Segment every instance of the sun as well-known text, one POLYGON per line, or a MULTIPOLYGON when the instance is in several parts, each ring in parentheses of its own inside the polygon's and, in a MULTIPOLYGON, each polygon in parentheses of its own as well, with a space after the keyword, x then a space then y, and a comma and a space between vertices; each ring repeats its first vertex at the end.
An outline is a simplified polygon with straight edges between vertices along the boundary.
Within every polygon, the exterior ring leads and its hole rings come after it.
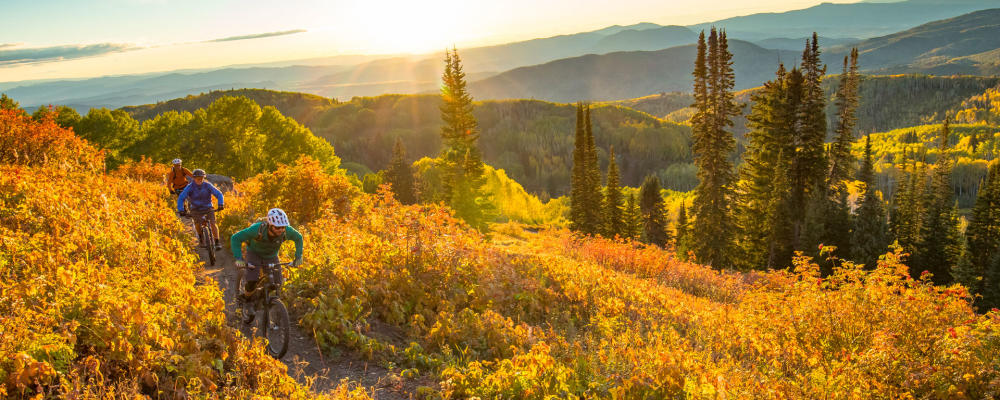
POLYGON ((371 46, 373 51, 385 53, 419 53, 444 49, 462 39, 459 35, 467 34, 457 25, 461 20, 459 11, 462 5, 448 1, 392 1, 358 2, 354 15, 357 19, 357 32, 363 36, 358 38, 371 46))

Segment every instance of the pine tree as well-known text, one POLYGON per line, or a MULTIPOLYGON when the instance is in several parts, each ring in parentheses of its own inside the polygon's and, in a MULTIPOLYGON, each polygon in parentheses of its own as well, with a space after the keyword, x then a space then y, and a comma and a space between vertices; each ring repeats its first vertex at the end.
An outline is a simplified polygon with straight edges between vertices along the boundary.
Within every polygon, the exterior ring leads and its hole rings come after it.
POLYGON ((982 297, 979 308, 985 311, 1000 307, 1000 252, 996 252, 993 256, 993 259, 985 273, 984 280, 984 287, 981 293, 982 297))
POLYGON ((690 230, 685 203, 682 199, 678 212, 678 217, 676 221, 675 234, 675 254, 681 259, 686 259, 688 250, 690 249, 690 230))
POLYGON ((641 211, 634 193, 632 193, 626 200, 623 215, 623 237, 634 240, 639 240, 641 236, 643 220, 641 211))
POLYGON ((835 140, 830 146, 830 162, 829 185, 839 193, 845 190, 844 181, 850 179, 855 161, 850 148, 854 140, 854 129, 857 119, 855 114, 859 103, 858 96, 859 79, 858 74, 858 53, 857 48, 853 48, 849 57, 845 56, 843 68, 838 88, 835 95, 835 102, 838 112, 838 120, 834 131, 835 140))
POLYGON ((442 122, 441 135, 444 146, 441 158, 443 172, 443 195, 454 210, 456 215, 477 229, 484 230, 495 215, 495 207, 488 196, 483 192, 482 187, 485 183, 484 168, 481 155, 476 143, 479 137, 478 124, 472 112, 472 99, 466 88, 465 75, 462 69, 461 61, 456 49, 446 53, 445 70, 442 76, 442 103, 440 107, 442 122))
POLYGON ((788 193, 774 189, 774 183, 788 172, 781 153, 786 152, 790 134, 788 127, 792 122, 784 111, 785 105, 784 81, 786 73, 783 66, 779 66, 776 79, 765 83, 764 89, 751 96, 753 103, 748 119, 747 148, 743 156, 744 160, 739 170, 740 179, 737 184, 734 220, 740 231, 740 255, 738 265, 743 269, 760 269, 771 267, 770 261, 779 261, 782 266, 787 265, 791 260, 777 260, 773 252, 787 245, 773 242, 782 238, 775 234, 787 221, 777 219, 788 193))
POLYGON ((825 156, 824 145, 826 134, 825 95, 821 83, 826 67, 820 65, 820 54, 817 35, 814 33, 812 40, 808 41, 802 56, 801 75, 794 70, 789 75, 789 96, 798 97, 797 101, 788 101, 789 107, 794 107, 796 117, 795 132, 792 143, 796 147, 791 158, 791 209, 799 211, 794 217, 794 235, 797 249, 802 249, 805 240, 804 235, 814 235, 815 233, 805 231, 806 214, 819 215, 823 210, 807 210, 807 206, 821 206, 825 208, 826 204, 812 194, 816 190, 826 190, 827 161, 825 156))
MULTIPOLYGON (((963 255, 961 267, 955 270, 956 280, 969 288, 971 293, 983 295, 986 287, 1000 284, 996 281, 987 281, 988 273, 994 258, 1000 255, 1000 162, 993 162, 989 168, 987 176, 980 184, 976 202, 972 210, 966 233, 967 248, 963 255)), ((996 307, 995 303, 989 307, 996 307)))
POLYGON ((585 194, 586 199, 583 214, 585 225, 588 228, 583 231, 588 234, 595 235, 600 234, 603 229, 602 209, 603 199, 603 194, 601 182, 601 175, 595 140, 592 128, 589 103, 584 108, 585 162, 586 185, 585 194))
POLYGON ((400 203, 409 205, 416 203, 416 199, 414 175, 411 164, 406 161, 405 150, 401 139, 397 137, 393 150, 393 157, 385 173, 384 180, 391 185, 392 190, 396 198, 400 203))
POLYGON ((732 65, 732 55, 728 50, 728 44, 725 32, 719 33, 713 28, 710 32, 707 43, 703 40, 699 40, 695 69, 695 114, 692 119, 692 151, 698 171, 699 184, 695 190, 694 208, 695 218, 692 230, 694 251, 700 262, 720 268, 731 266, 733 224, 731 220, 729 203, 732 197, 733 167, 729 157, 735 148, 735 141, 729 129, 732 125, 732 118, 740 113, 733 96, 734 76, 732 65))
POLYGON ((573 165, 571 179, 571 193, 570 202, 571 208, 570 225, 572 230, 583 232, 588 230, 585 219, 584 212, 586 205, 587 176, 586 171, 587 166, 586 155, 586 139, 584 127, 584 119, 583 104, 578 102, 576 113, 576 126, 573 159, 573 165))
POLYGON ((879 256, 887 250, 888 243, 886 218, 883 203, 875 187, 874 180, 874 171, 871 148, 870 134, 866 139, 863 161, 857 178, 865 185, 860 199, 856 217, 854 218, 851 251, 851 259, 858 263, 862 263, 869 268, 874 268, 879 256))
POLYGON ((607 237, 613 237, 616 235, 623 236, 625 231, 622 208, 623 198, 619 181, 619 174, 614 153, 614 148, 612 145, 609 150, 609 164, 607 176, 607 182, 603 204, 604 208, 604 213, 603 217, 604 225, 604 230, 603 234, 607 237))
POLYGON ((932 273, 934 282, 938 284, 946 284, 951 282, 951 269, 957 264, 961 249, 961 241, 957 211, 953 190, 950 183, 951 165, 951 157, 947 151, 950 132, 949 123, 947 118, 942 127, 939 145, 939 153, 930 182, 930 187, 925 196, 925 211, 917 254, 917 265, 932 273))
POLYGON ((642 236, 643 242, 657 245, 663 247, 670 239, 667 230, 667 225, 664 201, 660 192, 659 179, 651 175, 646 178, 640 190, 639 206, 643 217, 643 229, 642 236))

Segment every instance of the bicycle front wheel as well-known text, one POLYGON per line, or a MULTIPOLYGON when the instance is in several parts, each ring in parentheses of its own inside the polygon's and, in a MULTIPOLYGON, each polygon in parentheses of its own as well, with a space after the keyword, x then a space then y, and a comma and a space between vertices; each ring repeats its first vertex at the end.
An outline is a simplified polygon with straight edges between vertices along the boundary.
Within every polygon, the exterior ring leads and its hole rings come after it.
POLYGON ((216 255, 214 239, 209 228, 207 226, 203 228, 202 233, 204 238, 205 238, 204 242, 206 245, 206 249, 208 253, 209 263, 210 266, 214 266, 216 263, 216 255))
POLYGON ((288 311, 284 304, 278 299, 274 299, 268 304, 261 321, 259 333, 267 340, 267 351, 274 358, 279 359, 283 357, 287 351, 290 331, 288 311))

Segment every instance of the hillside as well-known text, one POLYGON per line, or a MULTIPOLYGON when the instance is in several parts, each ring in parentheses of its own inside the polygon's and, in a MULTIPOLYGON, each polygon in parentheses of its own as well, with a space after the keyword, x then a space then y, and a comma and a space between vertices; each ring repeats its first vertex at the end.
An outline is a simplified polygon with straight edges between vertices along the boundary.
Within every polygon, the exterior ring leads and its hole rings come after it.
POLYGON ((259 106, 270 106, 278 108, 283 115, 290 116, 302 124, 306 124, 312 120, 311 116, 318 110, 336 104, 336 100, 310 94, 294 92, 284 92, 262 89, 241 89, 237 90, 224 90, 212 91, 198 95, 192 95, 161 102, 136 106, 127 106, 120 108, 128 113, 134 118, 140 121, 151 119, 167 111, 190 112, 206 107, 219 98, 226 96, 242 96, 254 100, 259 106))
MULTIPOLYGON (((264 104, 274 104, 278 111, 302 123, 313 133, 329 141, 347 169, 361 174, 386 167, 391 157, 392 145, 397 137, 401 138, 411 161, 427 156, 436 157, 440 150, 440 97, 435 95, 386 95, 327 105, 309 95, 299 94, 303 99, 294 100, 295 94, 256 90, 218 92, 166 102, 158 105, 127 108, 137 118, 146 118, 158 112, 193 110, 219 96, 239 95, 264 104), (304 107, 303 104, 314 104, 317 108, 304 107)), ((543 199, 568 194, 575 118, 575 106, 531 100, 477 101, 474 110, 481 132, 480 146, 487 164, 503 170, 529 192, 541 195, 543 199)), ((638 186, 646 173, 657 173, 667 188, 685 191, 693 188, 696 182, 690 161, 689 128, 661 120, 647 114, 616 105, 599 105, 594 111, 595 132, 602 166, 607 162, 607 149, 613 144, 619 157, 623 185, 638 186)))
MULTIPOLYGON (((995 8, 971 13, 948 19, 930 22, 905 31, 866 40, 851 45, 859 48, 861 69, 886 73, 922 73, 942 75, 959 74, 984 75, 1000 75, 1000 55, 996 54, 1000 45, 1000 8, 995 8)), ((830 50, 827 58, 828 62, 841 58, 849 51, 848 45, 830 50)))
MULTIPOLYGON (((988 89, 1000 84, 1000 78, 965 76, 940 77, 936 76, 910 75, 876 76, 862 75, 859 91, 860 102, 857 114, 858 119, 856 131, 859 135, 875 132, 881 132, 943 121, 949 110, 955 109, 972 96, 980 95, 988 89)), ((822 83, 828 99, 832 99, 838 84, 838 76, 828 76, 822 83)), ((749 112, 750 96, 755 89, 738 92, 735 99, 740 103, 747 104, 744 112, 749 112)), ((836 109, 832 101, 828 101, 826 112, 828 128, 832 130, 836 109)), ((733 127, 736 134, 741 137, 746 131, 745 119, 737 118, 733 127)))
MULTIPOLYGON (((561 102, 619 100, 640 97, 660 92, 689 91, 691 86, 691 72, 696 50, 694 44, 656 51, 620 52, 602 55, 589 55, 559 60, 536 66, 518 68, 480 81, 473 81, 469 86, 474 97, 482 99, 515 98, 529 98, 561 102)), ((737 89, 744 89, 758 86, 771 77, 781 60, 796 60, 801 52, 770 50, 742 40, 730 40, 729 44, 733 57, 737 89)))
MULTIPOLYGON (((139 120, 168 111, 193 111, 219 97, 229 95, 245 96, 263 105, 270 105, 309 128, 313 133, 330 141, 348 169, 360 173, 382 169, 388 164, 394 139, 401 136, 411 161, 427 156, 436 156, 440 145, 438 95, 393 95, 356 99, 341 103, 305 94, 254 90, 217 92, 152 105, 125 108, 139 120)), ((479 101, 474 109, 482 131, 481 145, 487 163, 501 169, 531 193, 554 197, 568 193, 569 171, 571 164, 573 111, 571 106, 531 100, 479 101)), ((613 143, 619 156, 624 185, 638 186, 645 173, 654 170, 667 188, 684 191, 692 189, 696 183, 688 149, 689 129, 661 120, 671 113, 682 113, 692 101, 689 94, 674 92, 599 104, 594 114, 601 161, 606 162, 606 151, 613 143)), ((1000 83, 1000 78, 908 76, 863 76, 857 133, 881 132, 941 121, 946 113, 1000 83)), ((823 82, 828 96, 832 96, 837 80, 832 76, 823 82)), ((733 128, 740 138, 746 132, 745 121, 738 119, 733 128)), ((749 90, 737 94, 738 102, 749 104, 749 90)), ((828 126, 833 126, 834 106, 828 104, 828 126)))
POLYGON ((776 37, 805 37, 817 32, 825 36, 842 38, 847 37, 865 38, 885 35, 911 28, 931 21, 949 18, 974 11, 997 7, 999 3, 995 0, 908 0, 896 2, 861 2, 842 4, 824 3, 808 8, 779 13, 761 13, 731 18, 690 26, 694 30, 708 29, 711 25, 726 29, 732 37, 748 40, 758 40, 776 37))
MULTIPOLYGON (((915 160, 924 163, 933 163, 942 155, 938 147, 941 124, 932 124, 909 127, 871 134, 873 158, 876 162, 876 180, 878 188, 888 201, 892 197, 905 168, 910 168, 915 160)), ((955 162, 950 179, 958 207, 964 209, 972 208, 981 183, 987 172, 988 164, 1000 155, 1000 126, 980 124, 953 124, 947 153, 955 162)), ((860 139, 853 144, 853 151, 857 156, 863 153, 864 140, 860 139)))
POLYGON ((682 45, 690 44, 696 42, 698 36, 696 32, 681 26, 662 26, 662 27, 642 29, 629 29, 604 37, 589 49, 596 54, 602 54, 621 51, 640 51, 659 50, 682 45))
MULTIPOLYGON (((317 161, 304 157, 238 182, 218 220, 224 236, 243 228, 271 206, 285 209, 306 242, 303 265, 289 269, 281 294, 297 325, 327 360, 339 360, 342 369, 351 354, 389 368, 364 370, 389 386, 413 388, 410 395, 443 398, 633 397, 638 398, 757 398, 776 396, 847 399, 874 393, 890 398, 992 398, 1000 393, 1000 312, 976 314, 964 286, 934 286, 928 278, 910 279, 901 249, 890 251, 871 271, 843 261, 826 277, 809 258, 798 259, 794 270, 731 272, 677 259, 673 249, 578 235, 559 229, 528 231, 501 225, 488 238, 452 217, 450 209, 434 204, 401 205, 390 196, 362 194, 342 173, 326 171, 317 161)), ((0 305, 0 354, 12 362, 0 363, 0 395, 27 397, 151 397, 368 399, 368 392, 348 379, 332 392, 316 394, 290 377, 285 366, 263 354, 261 342, 242 339, 225 315, 225 299, 213 277, 201 275, 187 235, 170 211, 154 164, 143 162, 104 174, 102 153, 51 120, 36 122, 14 110, 0 110, 0 195, 0 260, 0 305)), ((419 96, 369 98, 403 108, 419 96)), ((594 109, 610 115, 637 117, 613 105, 594 109)), ((528 113, 521 102, 506 102, 505 114, 528 113)), ((285 246, 280 259, 290 259, 293 248, 285 246)))
POLYGON ((533 233, 511 229, 488 240, 451 218, 447 210, 433 205, 403 206, 387 197, 353 195, 344 206, 330 203, 329 195, 294 199, 274 195, 289 181, 320 187, 336 179, 299 164, 248 180, 245 193, 227 212, 223 230, 237 228, 263 204, 275 204, 289 211, 307 239, 306 264, 286 282, 289 303, 320 348, 334 356, 341 345, 399 365, 402 378, 432 381, 423 391, 451 398, 526 398, 567 395, 612 398, 622 392, 640 398, 674 398, 706 393, 755 398, 777 393, 836 398, 862 385, 890 397, 941 397, 960 392, 971 398, 989 397, 997 392, 996 339, 1000 314, 976 315, 964 299, 964 291, 934 287, 925 282, 901 278, 900 252, 888 254, 878 270, 869 272, 848 265, 829 278, 819 278, 819 266, 800 260, 797 271, 764 272, 754 276, 722 272, 676 259, 670 250, 594 238, 580 238, 558 229, 533 233), (686 383, 707 375, 725 378, 706 379, 695 388, 686 383), (837 384, 816 385, 816 376, 837 384), (774 375, 773 368, 791 372, 774 375), (843 366, 827 370, 825 364, 843 366))

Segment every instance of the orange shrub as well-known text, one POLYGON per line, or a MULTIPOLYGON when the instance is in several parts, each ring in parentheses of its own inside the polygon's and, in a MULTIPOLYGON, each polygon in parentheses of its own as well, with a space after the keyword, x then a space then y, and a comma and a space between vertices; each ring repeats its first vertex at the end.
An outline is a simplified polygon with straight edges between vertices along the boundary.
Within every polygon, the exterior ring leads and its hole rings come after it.
POLYGON ((291 222, 297 226, 309 223, 325 213, 336 215, 349 215, 354 199, 362 193, 342 175, 332 175, 325 172, 318 161, 307 156, 302 156, 292 165, 280 165, 276 171, 260 174, 246 181, 237 183, 232 193, 227 198, 227 208, 222 214, 220 228, 227 232, 232 232, 244 228, 247 223, 264 216, 269 209, 275 207, 282 208, 289 216, 291 222))
POLYGON ((56 124, 50 115, 39 122, 17 110, 0 109, 0 164, 15 164, 35 166, 50 166, 62 169, 75 170, 104 171, 104 153, 77 136, 69 129, 62 128, 56 124))
POLYGON ((151 159, 142 156, 139 161, 129 161, 117 167, 111 174, 118 177, 139 181, 146 182, 165 184, 165 171, 169 171, 169 166, 153 163, 151 159))

